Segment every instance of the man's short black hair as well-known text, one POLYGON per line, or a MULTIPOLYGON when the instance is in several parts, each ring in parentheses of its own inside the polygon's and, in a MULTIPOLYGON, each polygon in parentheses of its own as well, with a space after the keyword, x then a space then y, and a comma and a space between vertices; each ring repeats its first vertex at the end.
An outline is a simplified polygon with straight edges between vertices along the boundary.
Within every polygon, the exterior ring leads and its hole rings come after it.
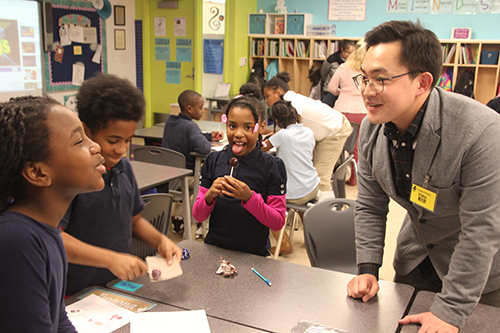
POLYGON ((138 122, 143 117, 145 110, 145 101, 142 92, 132 84, 129 80, 121 78, 111 74, 98 74, 83 83, 76 97, 78 113, 81 121, 85 123, 92 133, 96 133, 105 128, 109 122, 118 121, 133 121, 138 122))
POLYGON ((195 105, 199 100, 202 96, 197 92, 193 90, 185 90, 179 95, 178 99, 178 103, 181 110, 183 112, 187 111, 187 107, 190 105, 195 105))
POLYGON ((398 21, 394 20, 385 22, 374 28, 365 35, 365 41, 367 44, 367 50, 373 46, 394 42, 401 42, 401 48, 400 63, 408 68, 412 72, 411 77, 415 78, 419 73, 426 72, 430 72, 433 76, 432 88, 437 82, 442 73, 442 54, 440 41, 435 34, 431 31, 422 27, 419 21, 415 22, 407 21, 398 21))

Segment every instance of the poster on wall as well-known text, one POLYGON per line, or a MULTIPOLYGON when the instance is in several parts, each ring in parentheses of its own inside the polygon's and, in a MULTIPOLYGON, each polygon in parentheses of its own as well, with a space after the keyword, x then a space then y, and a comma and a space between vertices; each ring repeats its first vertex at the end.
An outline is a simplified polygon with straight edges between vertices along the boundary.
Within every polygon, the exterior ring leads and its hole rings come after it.
POLYGON ((409 8, 408 9, 408 13, 429 13, 430 9, 430 1, 428 0, 410 0, 409 8))
POLYGON ((223 3, 203 2, 203 34, 225 34, 225 4, 223 3))
POLYGON ((456 14, 473 14, 477 13, 477 8, 478 0, 455 0, 455 5, 453 9, 453 13, 456 14))
POLYGON ((186 36, 186 18, 184 17, 175 17, 174 20, 174 36, 177 36, 182 37, 186 36))
POLYGON ((154 31, 155 37, 162 37, 166 36, 166 18, 162 17, 155 17, 154 20, 154 31))
POLYGON ((328 20, 333 21, 365 21, 366 17, 366 4, 367 0, 329 0, 328 16, 328 20))
POLYGON ((168 38, 155 38, 155 60, 168 61, 170 61, 170 39, 168 38))
POLYGON ((179 62, 192 62, 192 40, 190 39, 177 39, 176 42, 176 60, 179 62))
POLYGON ((481 14, 488 13, 500 13, 500 0, 481 0, 480 4, 478 6, 478 13, 483 13, 481 14))
POLYGON ((180 84, 181 82, 181 78, 180 80, 181 75, 180 71, 181 67, 181 63, 179 62, 175 62, 167 61, 166 64, 166 83, 176 84, 180 84))
POLYGON ((223 53, 224 45, 224 40, 220 39, 204 39, 204 46, 203 50, 204 60, 204 73, 217 74, 222 74, 223 66, 223 59, 224 51, 223 53))
POLYGON ((408 0, 387 0, 386 9, 386 13, 394 14, 398 14, 407 13, 408 7, 408 0))
POLYGON ((433 0, 431 4, 431 11, 429 11, 433 14, 439 14, 452 13, 453 9, 453 0, 433 0))

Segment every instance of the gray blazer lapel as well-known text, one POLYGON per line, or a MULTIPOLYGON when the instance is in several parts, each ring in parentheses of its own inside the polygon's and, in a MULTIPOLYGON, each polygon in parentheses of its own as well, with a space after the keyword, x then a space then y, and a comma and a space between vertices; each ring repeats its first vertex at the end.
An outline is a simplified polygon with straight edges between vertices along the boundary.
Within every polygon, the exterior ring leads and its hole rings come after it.
POLYGON ((412 182, 422 187, 425 175, 428 173, 436 152, 441 140, 441 120, 439 111, 439 94, 436 89, 433 89, 425 112, 421 127, 417 136, 416 141, 415 153, 414 157, 412 175, 412 182))

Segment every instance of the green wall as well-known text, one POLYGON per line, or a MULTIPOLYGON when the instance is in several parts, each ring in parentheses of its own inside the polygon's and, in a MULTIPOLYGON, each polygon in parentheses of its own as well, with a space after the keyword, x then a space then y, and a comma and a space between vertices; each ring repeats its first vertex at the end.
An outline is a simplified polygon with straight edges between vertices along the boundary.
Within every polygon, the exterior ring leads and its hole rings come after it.
POLYGON ((257 12, 257 0, 250 0, 246 1, 236 0, 227 0, 226 5, 225 47, 224 76, 224 81, 231 84, 231 90, 230 94, 238 94, 240 86, 248 81, 250 70, 248 64, 249 49, 248 30, 248 14, 257 12), (247 65, 240 68, 240 57, 247 57, 247 65))
MULTIPOLYGON (((184 0, 178 1, 179 9, 157 9, 157 0, 135 0, 135 7, 136 19, 143 20, 143 53, 144 75, 144 93, 147 104, 146 116, 144 123, 145 127, 153 125, 153 112, 170 113, 170 103, 176 103, 180 92, 185 89, 193 89, 201 92, 202 82, 203 61, 202 30, 202 0, 184 0), (191 87, 186 88, 184 82, 191 79, 184 77, 191 72, 186 63, 182 65, 181 74, 181 85, 165 84, 165 61, 155 61, 154 44, 154 17, 167 17, 167 38, 170 38, 170 45, 171 61, 175 61, 175 41, 177 37, 173 36, 170 18, 174 16, 185 16, 188 36, 178 38, 193 38, 192 54, 195 77, 191 87)), ((250 73, 248 65, 240 67, 240 57, 247 57, 248 64, 249 44, 247 35, 248 31, 248 13, 253 13, 257 11, 257 0, 226 0, 226 12, 224 58, 224 82, 231 83, 231 94, 235 94, 239 91, 239 87, 247 81, 250 73)))

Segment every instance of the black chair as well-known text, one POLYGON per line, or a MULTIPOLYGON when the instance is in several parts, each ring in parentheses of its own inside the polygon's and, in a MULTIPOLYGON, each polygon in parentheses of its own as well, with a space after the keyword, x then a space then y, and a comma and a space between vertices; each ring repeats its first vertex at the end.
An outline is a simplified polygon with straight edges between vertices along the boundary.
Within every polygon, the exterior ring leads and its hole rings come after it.
POLYGON ((304 236, 306 247, 311 266, 352 274, 357 274, 354 222, 354 207, 355 201, 350 199, 340 199, 336 198, 321 202, 310 208, 305 212, 303 220, 304 226, 304 236))
MULTIPOLYGON (((157 194, 151 194, 143 195, 142 197, 146 206, 144 210, 141 212, 141 216, 150 222, 157 230, 166 235, 168 234, 170 223, 170 217, 173 198, 172 195, 164 193, 159 193, 157 194)), ((153 248, 146 244, 134 238, 132 238, 132 244, 131 253, 143 259, 148 256, 153 256, 157 254, 157 249, 153 248)))
POLYGON ((351 164, 354 160, 354 155, 349 155, 342 164, 335 168, 331 179, 332 187, 335 198, 346 198, 345 184, 347 171, 351 164))
MULTIPOLYGON (((174 167, 182 168, 186 168, 186 160, 183 154, 173 150, 162 147, 150 146, 142 146, 134 149, 133 154, 134 160, 150 163, 157 164, 174 167)), ((181 201, 181 192, 178 190, 180 186, 180 180, 174 180, 167 185, 169 186, 165 189, 159 189, 159 192, 164 190, 167 192, 174 194, 176 201, 181 201)))

